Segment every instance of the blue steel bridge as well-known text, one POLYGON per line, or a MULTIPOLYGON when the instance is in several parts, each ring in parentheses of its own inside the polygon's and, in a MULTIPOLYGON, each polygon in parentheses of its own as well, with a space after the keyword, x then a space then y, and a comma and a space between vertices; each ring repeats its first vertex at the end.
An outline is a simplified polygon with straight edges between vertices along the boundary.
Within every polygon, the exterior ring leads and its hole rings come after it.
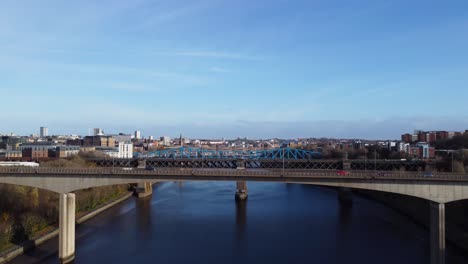
POLYGON ((163 150, 159 150, 146 153, 137 153, 133 156, 140 159, 143 158, 164 158, 187 159, 241 159, 256 160, 254 159, 273 160, 285 159, 290 160, 302 160, 317 159, 322 157, 320 152, 297 149, 289 148, 280 148, 264 150, 215 150, 199 148, 180 147, 178 148, 172 148, 163 150))
POLYGON ((381 160, 377 160, 373 161, 369 160, 323 160, 320 152, 288 148, 282 148, 263 150, 212 150, 199 148, 179 147, 145 153, 136 153, 133 159, 125 159, 103 158, 88 159, 88 161, 94 163, 99 167, 139 167, 148 165, 157 168, 203 168, 234 169, 240 167, 251 168, 284 169, 309 169, 332 170, 346 169, 351 170, 383 170, 418 171, 428 169, 428 164, 424 161, 381 160))

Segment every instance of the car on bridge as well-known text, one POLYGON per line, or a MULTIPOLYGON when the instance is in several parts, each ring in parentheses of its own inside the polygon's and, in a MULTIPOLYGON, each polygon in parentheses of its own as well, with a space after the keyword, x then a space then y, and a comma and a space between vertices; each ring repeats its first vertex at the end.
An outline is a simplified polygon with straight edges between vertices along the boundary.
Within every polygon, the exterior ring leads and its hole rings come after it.
POLYGON ((337 173, 338 175, 345 176, 351 174, 347 171, 341 170, 338 170, 337 173))
POLYGON ((433 177, 433 173, 431 172, 426 172, 422 175, 425 177, 433 177))
POLYGON ((145 167, 145 170, 150 171, 154 171, 157 169, 155 167, 148 165, 145 167))

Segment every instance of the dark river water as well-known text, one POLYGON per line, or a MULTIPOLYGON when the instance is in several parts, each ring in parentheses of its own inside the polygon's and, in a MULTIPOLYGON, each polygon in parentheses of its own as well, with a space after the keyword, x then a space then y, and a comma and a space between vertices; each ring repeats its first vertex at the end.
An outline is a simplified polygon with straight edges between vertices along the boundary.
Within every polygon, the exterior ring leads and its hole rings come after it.
MULTIPOLYGON (((153 196, 146 199, 131 198, 77 227, 76 254, 75 263, 230 263, 317 263, 376 264, 429 263, 429 232, 397 212, 373 201, 353 196, 353 207, 340 206, 335 190, 313 186, 275 183, 248 183, 249 195, 248 202, 236 203, 234 199, 235 182, 168 182, 155 185, 153 196)), ((17 258, 10 263, 57 263, 57 238, 29 253, 17 258)), ((468 263, 468 258, 449 246, 448 250, 447 263, 468 263)))

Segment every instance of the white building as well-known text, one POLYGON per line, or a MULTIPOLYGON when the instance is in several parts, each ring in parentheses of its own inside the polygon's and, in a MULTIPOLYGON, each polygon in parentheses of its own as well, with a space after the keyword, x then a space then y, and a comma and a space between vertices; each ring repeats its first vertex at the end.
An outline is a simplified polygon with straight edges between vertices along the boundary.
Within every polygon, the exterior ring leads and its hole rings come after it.
POLYGON ((171 145, 170 140, 171 142, 171 138, 167 136, 164 136, 160 138, 160 141, 163 143, 161 144, 165 146, 169 146, 171 145))
POLYGON ((100 136, 104 135, 103 130, 100 128, 95 128, 93 129, 94 135, 95 136, 100 136))
POLYGON ((102 150, 103 153, 107 156, 111 158, 119 158, 119 152, 116 150, 102 150))
POLYGON ((48 128, 46 127, 40 127, 40 137, 47 137, 48 135, 48 128))
POLYGON ((119 142, 118 149, 118 158, 133 158, 133 143, 131 143, 119 142))
POLYGON ((137 139, 141 139, 141 132, 138 130, 137 129, 134 133, 134 138, 137 139))
POLYGON ((410 144, 408 143, 403 142, 399 142, 397 145, 397 151, 401 152, 405 152, 407 153, 409 152, 410 144))

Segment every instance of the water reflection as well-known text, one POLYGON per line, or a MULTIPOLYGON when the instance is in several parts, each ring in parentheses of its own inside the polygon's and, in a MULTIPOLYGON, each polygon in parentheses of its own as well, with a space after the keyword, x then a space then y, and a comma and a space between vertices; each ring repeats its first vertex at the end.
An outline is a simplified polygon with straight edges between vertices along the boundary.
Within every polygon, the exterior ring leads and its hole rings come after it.
POLYGON ((135 199, 135 204, 136 214, 135 212, 136 221, 137 235, 144 239, 151 237, 151 230, 153 225, 152 218, 152 210, 153 210, 151 202, 152 200, 152 195, 141 198, 135 199))
POLYGON ((236 200, 236 229, 237 238, 239 239, 243 239, 246 227, 247 221, 247 199, 245 200, 236 200))

